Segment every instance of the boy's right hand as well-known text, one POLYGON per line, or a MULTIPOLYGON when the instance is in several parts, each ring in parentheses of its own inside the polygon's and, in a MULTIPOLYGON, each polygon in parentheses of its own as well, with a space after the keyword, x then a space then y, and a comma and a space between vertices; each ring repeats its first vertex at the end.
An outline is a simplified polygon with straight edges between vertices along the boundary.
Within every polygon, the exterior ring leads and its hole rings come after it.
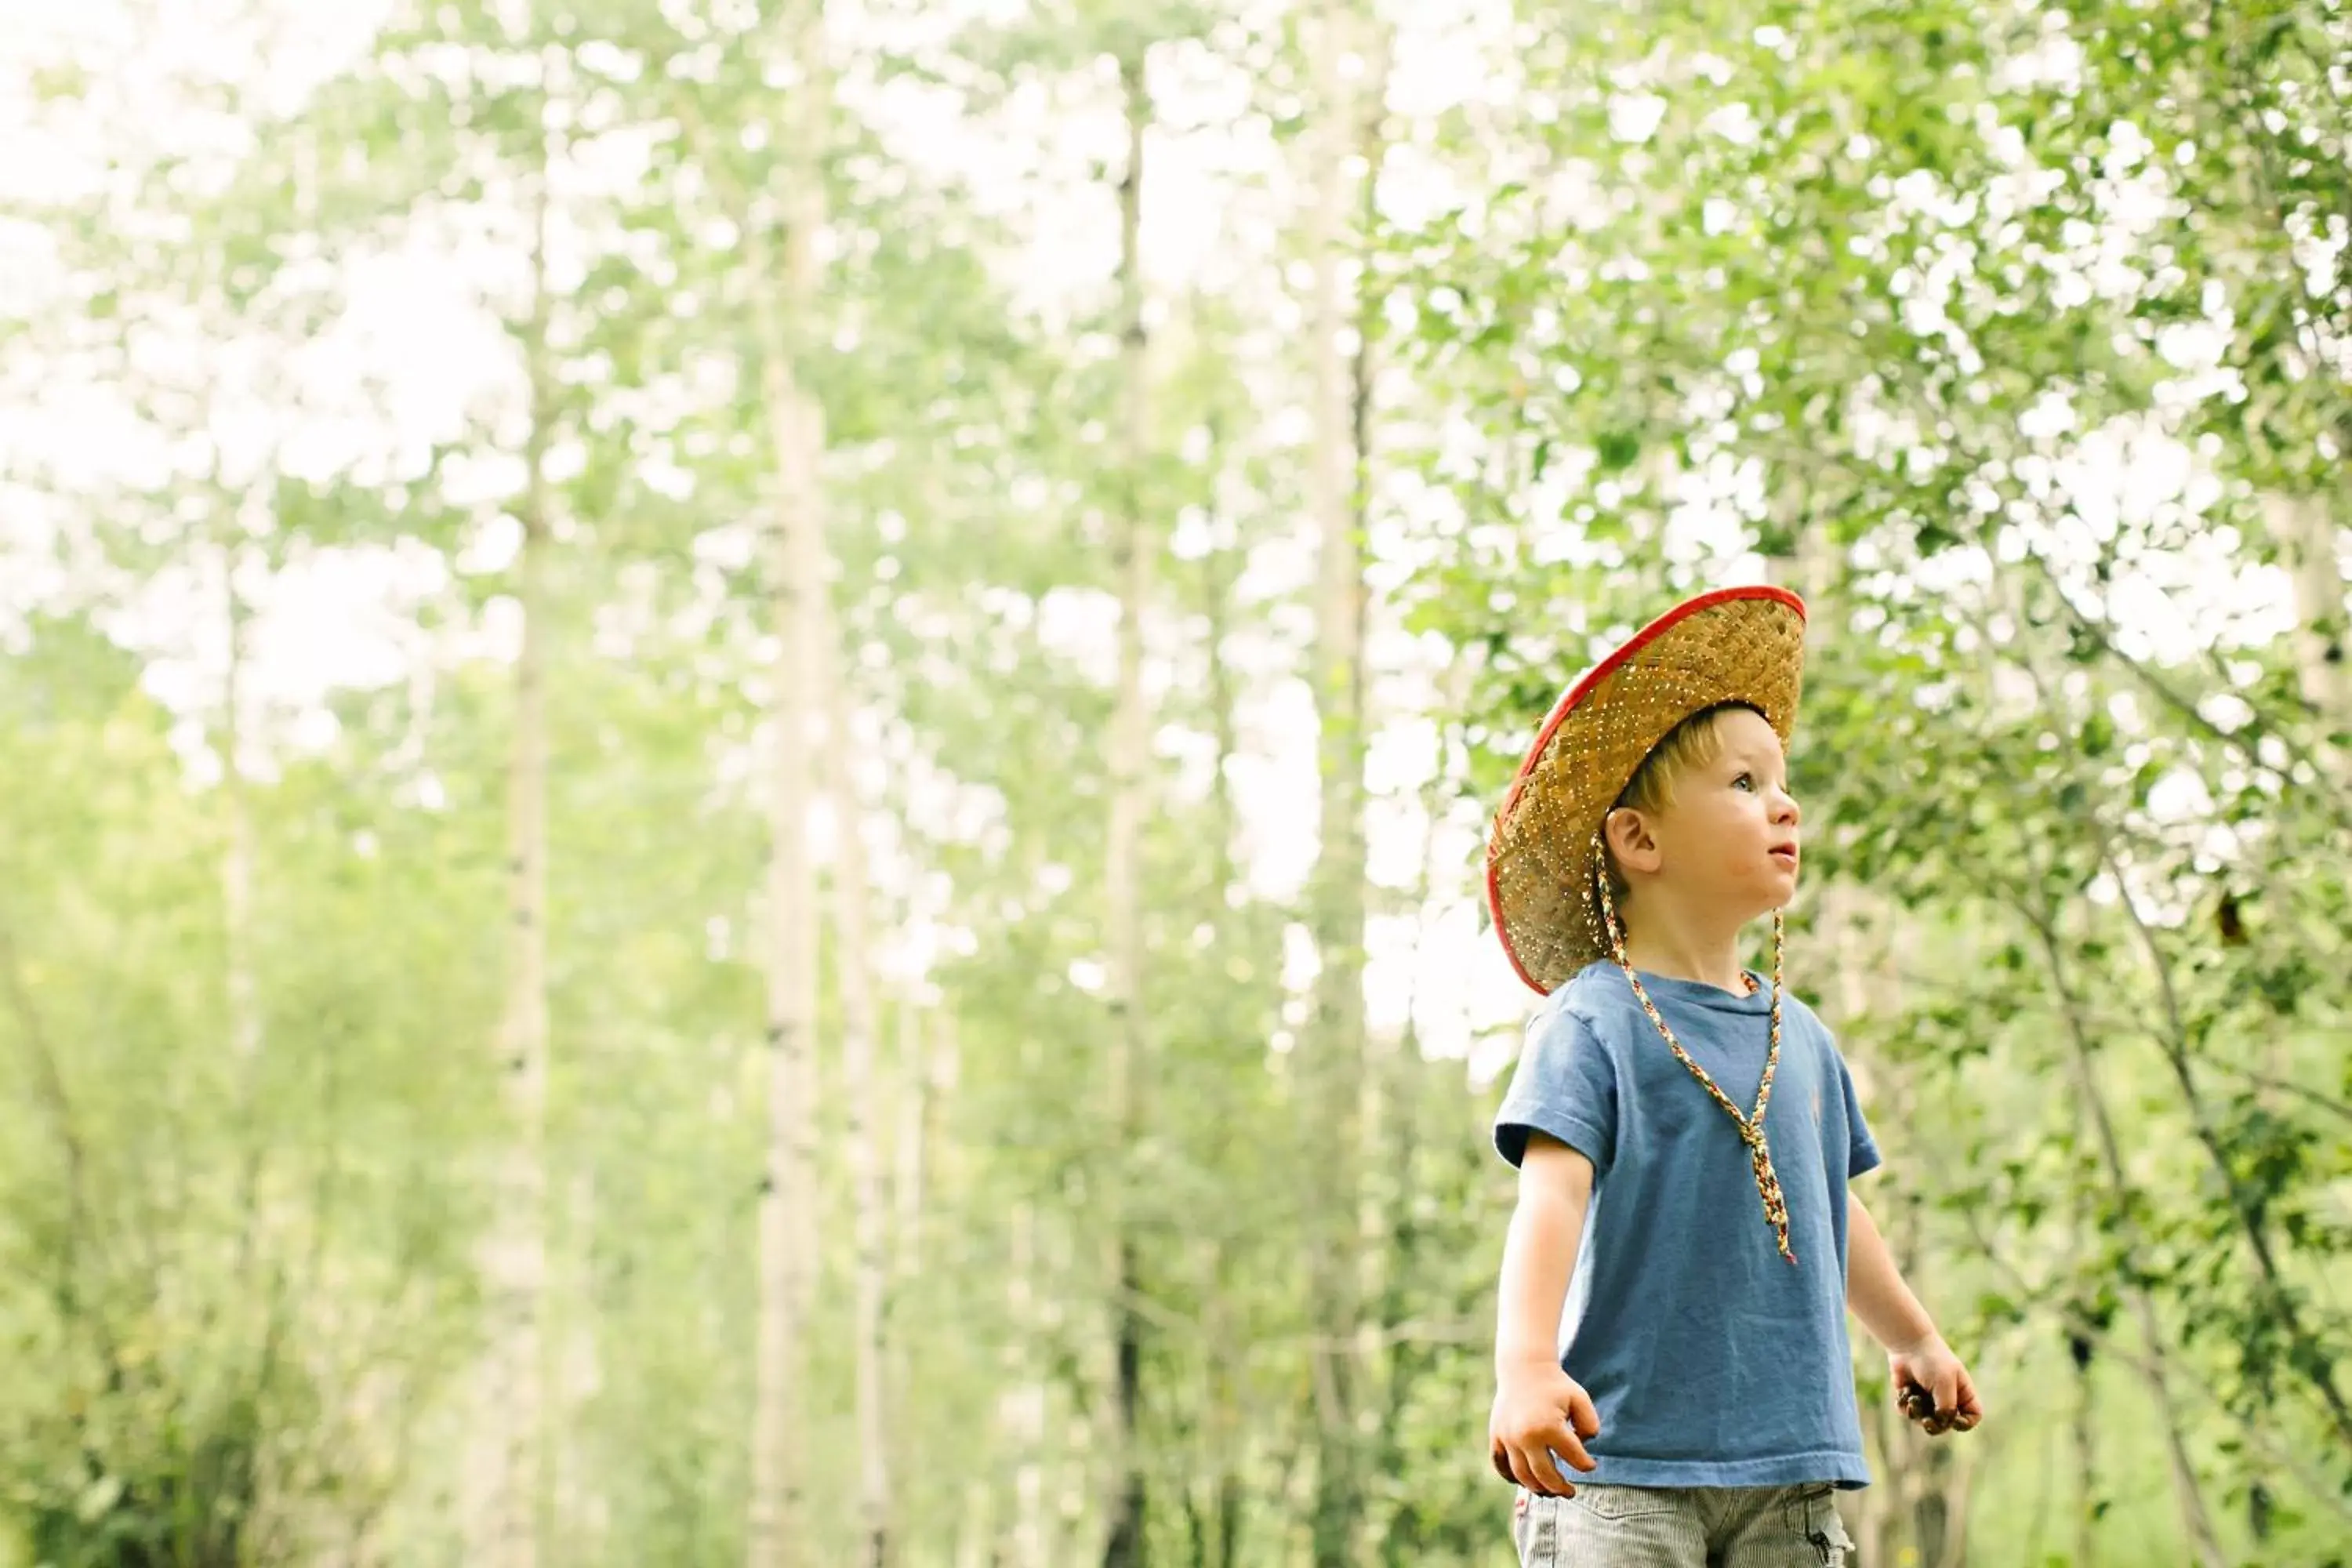
POLYGON ((1590 1472, 1598 1467, 1584 1448, 1582 1440, 1599 1435, 1600 1424, 1590 1395, 1553 1361, 1545 1363, 1514 1371, 1500 1380, 1490 1420, 1490 1459, 1501 1478, 1542 1496, 1570 1497, 1576 1489, 1555 1464, 1555 1454, 1578 1471, 1590 1472))

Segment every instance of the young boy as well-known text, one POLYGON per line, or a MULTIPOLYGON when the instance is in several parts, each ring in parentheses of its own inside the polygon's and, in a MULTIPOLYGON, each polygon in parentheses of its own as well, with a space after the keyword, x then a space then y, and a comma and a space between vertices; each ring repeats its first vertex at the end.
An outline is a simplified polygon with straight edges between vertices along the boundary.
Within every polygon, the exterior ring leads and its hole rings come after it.
POLYGON ((1527 1568, 1843 1568, 1851 1547, 1832 1496, 1867 1484, 1845 1318, 1849 1307, 1887 1351, 1896 1395, 1930 1434, 1973 1428, 1983 1413, 1970 1377, 1905 1283, 1850 1182, 1881 1163, 1843 1059, 1818 1017, 1781 988, 1781 910, 1796 889, 1801 836, 1784 763, 1801 690, 1804 620, 1801 601, 1776 588, 1705 594, 1662 616, 1578 683, 1545 724, 1497 817, 1489 851, 1489 900, 1498 934, 1520 975, 1544 994, 1494 1131, 1498 1152, 1518 1170, 1518 1198, 1502 1258, 1490 1458, 1519 1492, 1513 1532, 1527 1568), (1769 984, 1737 962, 1741 928, 1769 911, 1775 923, 1769 984))

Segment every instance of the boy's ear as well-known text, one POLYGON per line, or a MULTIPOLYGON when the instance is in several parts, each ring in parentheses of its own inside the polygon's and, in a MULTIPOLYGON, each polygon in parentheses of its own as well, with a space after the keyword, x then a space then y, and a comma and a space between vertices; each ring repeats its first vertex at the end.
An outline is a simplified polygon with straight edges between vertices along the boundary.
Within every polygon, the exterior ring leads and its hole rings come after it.
POLYGON ((1623 806, 1612 812, 1602 826, 1605 840, 1622 871, 1655 872, 1663 857, 1650 825, 1638 810, 1623 806))

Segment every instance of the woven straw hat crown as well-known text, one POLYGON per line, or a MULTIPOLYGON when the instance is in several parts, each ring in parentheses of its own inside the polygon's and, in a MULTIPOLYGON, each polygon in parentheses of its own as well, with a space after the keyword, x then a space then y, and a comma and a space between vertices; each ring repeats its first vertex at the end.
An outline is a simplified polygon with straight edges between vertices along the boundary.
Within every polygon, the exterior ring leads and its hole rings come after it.
POLYGON ((1786 745, 1792 735, 1801 687, 1805 616, 1801 599, 1784 589, 1759 586, 1719 590, 1685 601, 1650 624, 1580 679, 1546 719, 1495 821, 1488 846, 1488 903, 1498 935, 1516 970, 1531 987, 1547 994, 1609 950, 1596 889, 1595 835, 1642 763, 1677 724, 1708 708, 1735 701, 1757 708, 1786 745))

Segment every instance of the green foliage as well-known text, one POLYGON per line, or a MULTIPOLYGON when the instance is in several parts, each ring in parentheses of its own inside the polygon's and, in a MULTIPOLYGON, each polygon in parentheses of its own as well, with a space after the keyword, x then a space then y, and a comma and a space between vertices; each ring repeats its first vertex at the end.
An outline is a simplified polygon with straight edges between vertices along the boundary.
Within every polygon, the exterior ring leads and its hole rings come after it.
MULTIPOLYGON (((1507 1538, 1478 1432, 1507 1184, 1490 1155, 1491 1089, 1384 1025, 1366 1043, 1381 1140, 1336 1206, 1308 1132, 1338 1108, 1301 1052, 1303 892, 1266 892, 1268 803, 1312 799, 1284 705, 1308 668, 1295 203, 1308 8, 1048 6, 1014 25, 869 6, 875 32, 836 47, 836 134, 817 149, 782 146, 795 76, 762 5, 404 5, 306 98, 166 68, 168 111, 219 137, 102 138, 110 182, 41 206, 20 202, 67 283, 5 327, 0 386, 95 388, 169 457, 79 467, 1 431, 9 508, 56 538, 0 529, 0 1554, 58 1568, 446 1562, 463 1552, 478 1358, 488 1326, 477 1275, 507 1144, 492 1041, 501 1010, 511 670, 498 648, 528 415, 551 454, 546 1562, 740 1562, 757 1298, 755 1214, 767 1134, 766 731, 776 493, 761 345, 785 156, 813 156, 830 209, 824 319, 788 323, 797 367, 824 405, 828 543, 866 832, 875 868, 883 1089, 872 1110, 892 1201, 887 1392, 898 1568, 1097 1558, 1113 1271, 1106 1215, 1140 1243, 1148 1560, 1198 1568, 1295 1564, 1331 1556, 1308 1258, 1333 1247, 1364 1266, 1356 1373, 1365 1564, 1492 1562, 1507 1538), (1218 278, 1181 300, 1154 275, 1150 449, 1137 471, 1151 552, 1154 770, 1144 841, 1145 1132, 1123 1142, 1105 1121, 1106 520, 1128 489, 1109 434, 1114 290, 1056 300, 1049 321, 1013 304, 1013 276, 1063 236, 1055 158, 1108 216, 1123 152, 1089 117, 1139 63, 1160 123, 1145 227, 1174 216, 1197 138, 1276 162, 1242 181, 1218 278), (391 611, 398 674, 227 709, 218 624, 281 624, 303 573, 397 554, 440 569, 391 611), (443 263, 488 366, 466 405, 411 419, 374 381, 323 385, 299 367, 354 319, 362 274, 443 263), (1030 166, 910 151, 928 115, 956 137, 1077 127, 1030 166)), ((1948 1333, 1979 1365, 1997 1417, 1940 1468, 1874 1426, 1873 1552, 1915 1551, 1957 1502, 1977 1562, 2064 1562, 2076 1514, 2107 1562, 2170 1561, 2179 1500, 2147 1370, 2166 1363, 2200 1489, 2233 1562, 2338 1562, 2352 1512, 2352 806, 2328 705, 2328 619, 2264 575, 2286 559, 2280 503, 2315 509, 2339 542, 2351 313, 2341 215, 2350 210, 2340 5, 1644 1, 1539 12, 1478 44, 1499 86, 1448 110, 1395 117, 1360 288, 1380 380, 1367 476, 1374 725, 1436 727, 1439 776, 1375 797, 1373 861, 1430 822, 1483 819, 1537 721, 1594 654, 1678 595, 1759 568, 1797 583, 1819 631, 1795 759, 1809 894, 1791 921, 1799 985, 1834 1018, 1894 1160, 1872 1198, 1948 1333), (2079 1411, 2096 1417, 2095 1474, 2063 1447, 2079 1411)), ((829 927, 814 1385, 805 1401, 815 1561, 853 1560, 852 1279, 829 927)), ((1475 860, 1425 845, 1428 886, 1370 884, 1372 916, 1406 924, 1475 917, 1475 860)), ((26 57, 27 112, 68 117, 118 61, 26 57)), ((306 655, 240 643, 241 676, 306 655)))

